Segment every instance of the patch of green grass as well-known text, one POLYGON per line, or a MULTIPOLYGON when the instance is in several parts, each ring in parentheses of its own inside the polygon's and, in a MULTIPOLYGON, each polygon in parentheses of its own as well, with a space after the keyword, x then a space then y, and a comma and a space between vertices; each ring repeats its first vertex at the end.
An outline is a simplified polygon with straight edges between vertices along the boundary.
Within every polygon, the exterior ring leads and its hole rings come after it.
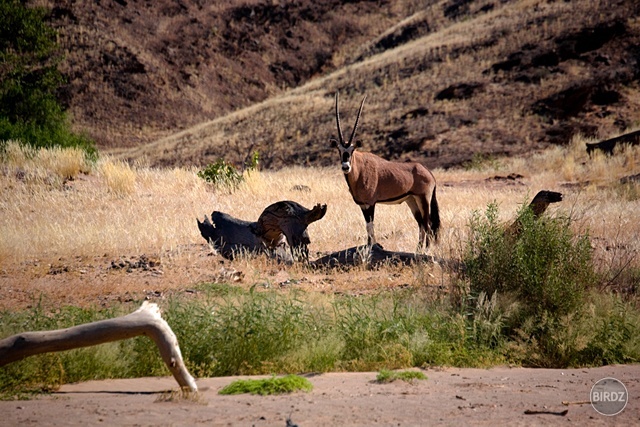
POLYGON ((243 394, 247 393, 251 394, 264 395, 285 394, 297 391, 303 391, 308 392, 313 389, 313 385, 306 378, 296 375, 287 375, 283 377, 273 377, 266 379, 260 379, 238 380, 231 383, 219 391, 219 394, 226 395, 243 394))
POLYGON ((325 330, 329 325, 323 307, 314 307, 305 302, 302 294, 293 293, 287 296, 276 292, 264 292, 251 291, 240 294, 229 294, 200 303, 172 300, 166 312, 166 318, 178 336, 188 368, 197 376, 245 375, 292 371, 307 363, 290 356, 299 353, 299 349, 311 346, 322 340, 325 330))
POLYGON ((244 293, 243 289, 233 285, 225 283, 211 282, 199 283, 195 288, 197 291, 202 292, 206 294, 208 298, 223 297, 228 297, 236 295, 240 295, 244 293))
POLYGON ((423 372, 417 371, 395 371, 384 369, 377 374, 376 381, 380 383, 389 383, 394 381, 399 380, 411 383, 418 380, 427 380, 427 376, 423 372))

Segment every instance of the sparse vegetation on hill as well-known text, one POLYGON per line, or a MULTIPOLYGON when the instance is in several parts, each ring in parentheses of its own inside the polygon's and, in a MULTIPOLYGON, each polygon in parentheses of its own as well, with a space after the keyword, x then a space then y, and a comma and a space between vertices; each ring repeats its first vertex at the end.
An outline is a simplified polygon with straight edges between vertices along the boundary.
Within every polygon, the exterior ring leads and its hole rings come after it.
POLYGON ((326 166, 336 161, 326 142, 335 132, 331 101, 336 89, 343 94, 345 121, 353 114, 363 93, 368 95, 360 133, 366 148, 387 158, 419 160, 431 168, 457 166, 478 156, 519 155, 557 144, 567 144, 576 133, 599 138, 637 126, 640 28, 638 2, 631 0, 528 1, 433 1, 363 2, 289 2, 243 1, 206 5, 184 1, 180 7, 160 1, 138 9, 134 3, 57 3, 52 13, 66 51, 63 69, 70 79, 65 91, 77 128, 86 129, 104 149, 111 148, 121 156, 134 161, 144 159, 152 165, 206 166, 221 157, 238 168, 249 153, 260 150, 265 169, 296 165, 326 166))

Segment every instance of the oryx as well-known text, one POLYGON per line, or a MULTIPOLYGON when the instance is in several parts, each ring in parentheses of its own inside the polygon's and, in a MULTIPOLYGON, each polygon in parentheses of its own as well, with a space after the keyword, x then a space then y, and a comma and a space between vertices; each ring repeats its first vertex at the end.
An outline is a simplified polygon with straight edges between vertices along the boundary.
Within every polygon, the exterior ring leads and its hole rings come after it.
POLYGON ((366 97, 362 100, 350 138, 346 143, 341 128, 338 101, 338 92, 335 94, 335 112, 339 139, 330 139, 332 146, 338 149, 340 156, 342 169, 350 192, 355 202, 361 209, 365 218, 368 237, 368 246, 376 243, 374 231, 374 212, 376 203, 395 204, 407 202, 419 226, 419 234, 418 251, 429 244, 429 236, 437 240, 440 220, 436 194, 436 181, 432 173, 423 165, 415 162, 397 162, 389 161, 369 152, 363 152, 355 150, 362 144, 354 139, 366 97))

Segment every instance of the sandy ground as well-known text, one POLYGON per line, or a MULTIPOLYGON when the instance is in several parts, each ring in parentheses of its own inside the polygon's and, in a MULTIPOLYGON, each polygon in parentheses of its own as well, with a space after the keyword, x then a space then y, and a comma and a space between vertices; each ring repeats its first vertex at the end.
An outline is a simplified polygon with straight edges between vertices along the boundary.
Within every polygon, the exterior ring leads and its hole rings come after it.
POLYGON ((178 389, 173 377, 99 381, 64 385, 58 392, 32 400, 0 402, 0 426, 32 425, 47 426, 102 425, 139 426, 207 425, 212 426, 287 426, 287 421, 300 427, 323 426, 511 425, 640 425, 640 365, 583 369, 534 369, 499 367, 486 370, 449 368, 425 370, 428 380, 411 383, 400 381, 384 384, 375 382, 376 373, 332 373, 308 376, 314 387, 312 392, 277 396, 219 395, 218 391, 237 377, 206 378, 198 380, 200 394, 196 399, 172 398, 168 391, 178 389), (617 416, 604 416, 597 413, 588 402, 591 388, 596 381, 606 377, 614 377, 625 383, 630 397, 626 408, 617 416))

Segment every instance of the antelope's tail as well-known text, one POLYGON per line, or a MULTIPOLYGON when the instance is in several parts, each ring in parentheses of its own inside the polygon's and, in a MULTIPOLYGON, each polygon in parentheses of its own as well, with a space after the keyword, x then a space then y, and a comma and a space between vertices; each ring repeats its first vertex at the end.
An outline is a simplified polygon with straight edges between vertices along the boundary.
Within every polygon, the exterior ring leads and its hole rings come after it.
POLYGON ((436 187, 434 187, 431 200, 430 207, 430 213, 431 231, 433 235, 436 242, 438 241, 438 232, 441 224, 438 204, 436 196, 436 187))

